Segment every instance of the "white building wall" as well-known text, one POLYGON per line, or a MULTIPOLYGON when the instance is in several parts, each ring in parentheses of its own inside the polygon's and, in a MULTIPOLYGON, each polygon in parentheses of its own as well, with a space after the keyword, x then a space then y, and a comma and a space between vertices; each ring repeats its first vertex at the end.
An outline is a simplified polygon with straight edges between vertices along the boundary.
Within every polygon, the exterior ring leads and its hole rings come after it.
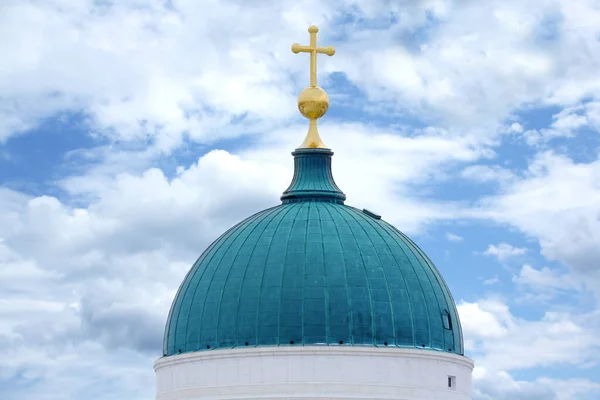
POLYGON ((425 350, 412 349, 338 346, 290 346, 286 347, 267 347, 204 351, 164 357, 154 362, 157 378, 157 400, 236 399, 384 399, 407 400, 466 400, 471 398, 471 373, 474 365, 470 359, 452 354, 425 350), (450 376, 454 387, 447 387, 450 376))

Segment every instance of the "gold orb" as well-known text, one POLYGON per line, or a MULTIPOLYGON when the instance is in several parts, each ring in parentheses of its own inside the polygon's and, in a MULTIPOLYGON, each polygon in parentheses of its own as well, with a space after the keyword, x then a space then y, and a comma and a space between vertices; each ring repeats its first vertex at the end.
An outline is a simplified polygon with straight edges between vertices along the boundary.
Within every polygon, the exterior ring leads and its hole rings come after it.
POLYGON ((300 94, 298 100, 298 107, 302 115, 310 119, 316 119, 322 117, 327 112, 329 104, 329 99, 327 94, 321 87, 306 87, 300 94))

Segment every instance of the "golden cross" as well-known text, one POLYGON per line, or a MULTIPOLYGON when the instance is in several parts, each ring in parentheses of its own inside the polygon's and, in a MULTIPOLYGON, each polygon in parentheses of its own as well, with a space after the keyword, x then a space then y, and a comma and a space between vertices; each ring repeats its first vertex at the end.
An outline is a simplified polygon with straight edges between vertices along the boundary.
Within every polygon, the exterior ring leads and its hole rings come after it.
POLYGON ((316 69, 317 53, 326 54, 329 56, 333 56, 335 53, 335 49, 333 46, 323 47, 317 47, 317 37, 318 27, 312 24, 308 29, 310 36, 310 46, 302 46, 296 42, 292 46, 292 50, 294 53, 305 52, 310 53, 310 87, 317 87, 317 74, 316 69))

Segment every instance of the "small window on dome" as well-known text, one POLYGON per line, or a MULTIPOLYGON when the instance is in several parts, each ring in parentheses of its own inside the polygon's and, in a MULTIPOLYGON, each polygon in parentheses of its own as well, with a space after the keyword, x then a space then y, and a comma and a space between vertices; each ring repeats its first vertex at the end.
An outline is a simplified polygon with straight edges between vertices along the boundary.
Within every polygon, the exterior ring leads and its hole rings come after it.
POLYGON ((451 330, 452 330, 452 323, 450 315, 448 311, 444 309, 444 313, 442 315, 444 329, 451 330))

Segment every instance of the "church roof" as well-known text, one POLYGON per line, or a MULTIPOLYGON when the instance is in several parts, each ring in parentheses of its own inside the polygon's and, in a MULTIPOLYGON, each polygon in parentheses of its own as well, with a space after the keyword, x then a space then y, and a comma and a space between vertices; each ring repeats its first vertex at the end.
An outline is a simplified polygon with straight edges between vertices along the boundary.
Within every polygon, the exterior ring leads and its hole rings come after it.
POLYGON ((257 213, 228 230, 208 248, 193 266, 179 289, 169 316, 164 341, 164 355, 171 355, 185 352, 235 347, 322 344, 415 347, 463 354, 462 334, 456 308, 449 290, 436 268, 419 247, 405 235, 373 213, 343 205, 344 196, 332 179, 330 166, 331 152, 323 149, 306 149, 294 152, 296 169, 292 183, 282 196, 283 204, 257 213))
MULTIPOLYGON (((346 195, 336 186, 331 169, 332 152, 323 145, 316 128, 316 120, 326 112, 314 113, 325 101, 320 95, 312 100, 305 98, 304 114, 312 121, 304 144, 293 153, 295 170, 291 184, 281 197, 282 204, 257 213, 231 228, 209 246, 194 264, 181 285, 170 310, 165 332, 163 351, 165 356, 188 352, 251 346, 339 345, 346 346, 389 346, 417 348, 463 354, 463 339, 457 310, 447 285, 432 262, 412 240, 374 213, 344 205, 346 195)), ((294 45, 296 50, 316 48, 316 40, 311 37, 311 47, 294 45)), ((333 48, 321 48, 324 53, 333 55, 333 48)), ((311 35, 316 35, 316 27, 310 27, 311 35)))

